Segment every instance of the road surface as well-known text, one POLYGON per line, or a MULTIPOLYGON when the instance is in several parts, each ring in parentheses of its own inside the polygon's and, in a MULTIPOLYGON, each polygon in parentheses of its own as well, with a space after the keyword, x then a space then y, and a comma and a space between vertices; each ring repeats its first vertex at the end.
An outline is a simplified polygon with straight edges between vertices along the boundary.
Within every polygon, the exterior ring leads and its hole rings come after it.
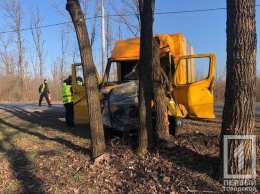
POLYGON ((42 106, 38 106, 38 103, 0 103, 0 109, 16 109, 22 111, 33 112, 37 111, 42 112, 65 112, 65 109, 62 103, 58 102, 56 103, 52 103, 52 106, 50 107, 49 108, 47 103, 42 103, 42 106))
MULTIPOLYGON (((0 103, 0 109, 18 109, 30 112, 38 111, 43 112, 49 111, 52 112, 65 112, 65 109, 62 103, 60 102, 53 102, 52 106, 50 107, 48 107, 47 103, 42 103, 42 106, 40 107, 39 108, 38 103, 0 103)), ((216 114, 222 114, 223 108, 223 103, 215 103, 214 107, 215 113, 216 114)), ((256 116, 260 116, 260 103, 257 103, 256 108, 256 116)))
MULTIPOLYGON (((214 108, 215 114, 222 114, 224 104, 222 103, 215 103, 214 108)), ((257 103, 256 106, 255 110, 255 114, 256 116, 260 116, 260 103, 257 103)))

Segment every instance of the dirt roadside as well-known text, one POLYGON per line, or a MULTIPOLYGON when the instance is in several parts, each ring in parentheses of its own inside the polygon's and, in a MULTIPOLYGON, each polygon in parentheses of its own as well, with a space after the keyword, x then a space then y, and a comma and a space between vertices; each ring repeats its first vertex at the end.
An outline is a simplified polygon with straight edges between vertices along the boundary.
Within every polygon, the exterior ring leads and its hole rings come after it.
MULTIPOLYGON (((107 140, 107 151, 110 157, 99 165, 94 165, 90 158, 91 143, 89 131, 85 125, 79 126, 75 128, 67 128, 64 123, 64 110, 51 112, 46 110, 42 111, 36 110, 27 111, 23 109, 9 106, 5 110, 0 108, 0 189, 1 193, 82 193, 196 193, 223 193, 223 186, 214 178, 218 167, 219 141, 219 136, 221 124, 221 115, 217 115, 217 119, 200 121, 194 120, 184 120, 185 133, 176 138, 172 137, 171 142, 162 149, 156 150, 152 153, 142 158, 138 158, 134 153, 134 149, 136 146, 135 135, 129 136, 123 138, 115 137, 107 140)), ((256 117, 255 135, 259 136, 260 126, 260 117, 256 117)), ((260 157, 258 151, 257 158, 257 175, 260 171, 260 157)), ((257 178, 259 185, 259 175, 257 178)))

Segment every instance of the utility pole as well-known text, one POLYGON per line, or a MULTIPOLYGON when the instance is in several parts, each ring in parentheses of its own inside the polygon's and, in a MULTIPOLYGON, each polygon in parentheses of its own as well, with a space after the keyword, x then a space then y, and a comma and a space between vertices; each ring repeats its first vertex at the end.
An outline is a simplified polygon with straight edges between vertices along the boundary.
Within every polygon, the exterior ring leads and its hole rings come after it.
POLYGON ((105 62, 105 56, 106 58, 105 51, 105 22, 104 9, 103 0, 102 1, 102 9, 101 7, 102 15, 102 76, 104 75, 106 63, 105 62))

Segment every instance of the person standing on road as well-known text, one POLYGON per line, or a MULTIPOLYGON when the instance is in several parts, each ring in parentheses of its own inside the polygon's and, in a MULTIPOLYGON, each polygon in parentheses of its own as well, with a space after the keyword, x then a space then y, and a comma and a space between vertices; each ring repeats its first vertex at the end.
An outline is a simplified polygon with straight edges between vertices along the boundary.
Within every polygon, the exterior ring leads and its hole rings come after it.
POLYGON ((48 94, 50 93, 49 88, 47 82, 46 78, 45 80, 44 78, 44 83, 42 83, 39 87, 40 98, 39 99, 39 105, 40 107, 43 99, 44 96, 47 102, 49 107, 51 106, 51 105, 48 94))
POLYGON ((65 114, 65 119, 68 127, 76 127, 74 123, 74 115, 73 98, 72 82, 72 78, 70 75, 68 78, 63 81, 62 90, 62 96, 63 102, 65 109, 66 113, 65 114))

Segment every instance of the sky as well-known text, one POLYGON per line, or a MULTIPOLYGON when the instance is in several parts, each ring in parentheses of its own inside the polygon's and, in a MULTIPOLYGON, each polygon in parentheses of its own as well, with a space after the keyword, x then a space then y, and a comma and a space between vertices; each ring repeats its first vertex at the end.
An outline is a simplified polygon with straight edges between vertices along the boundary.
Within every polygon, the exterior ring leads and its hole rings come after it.
MULTIPOLYGON (((221 72, 225 68, 226 58, 226 0, 201 0, 197 1, 193 0, 156 0, 155 11, 154 29, 154 34, 167 33, 175 33, 179 32, 183 33, 186 38, 193 47, 196 54, 205 53, 216 53, 217 65, 221 72)), ((68 22, 70 19, 63 16, 54 11, 54 7, 50 5, 50 2, 54 2, 67 17, 69 13, 65 10, 66 0, 57 0, 53 1, 49 0, 21 0, 23 8, 27 10, 31 7, 38 7, 44 18, 41 26, 49 26, 42 28, 43 39, 45 40, 45 48, 47 55, 47 60, 50 64, 56 56, 60 55, 60 49, 61 45, 60 41, 61 25, 56 25, 64 22, 68 22)), ((260 15, 259 13, 260 7, 260 0, 256 0, 256 12, 257 35, 260 31, 259 24, 260 15)), ((94 59, 100 62, 101 57, 101 39, 99 37, 100 45, 97 45, 93 51, 95 56, 94 59)), ((7 28, 5 18, 1 16, 0 21, 0 32, 5 32, 7 28)), ((26 38, 30 36, 30 31, 24 30, 23 34, 29 43, 31 38, 26 38)), ((29 24, 24 22, 22 28, 28 28, 29 24)), ((105 6, 105 13, 107 13, 110 8, 105 6)), ((257 64, 259 64, 259 54, 257 54, 257 64)), ((117 4, 121 0, 114 0, 117 4)), ((75 32, 71 32, 71 36, 73 36, 75 32)), ((258 50, 260 49, 258 45, 258 50)))
POLYGON ((178 13, 162 15, 158 14, 155 15, 154 30, 155 33, 166 33, 179 32, 183 33, 186 38, 189 42, 194 47, 195 53, 199 54, 202 53, 215 53, 217 58, 217 64, 221 65, 225 64, 226 60, 226 39, 225 37, 226 33, 225 29, 226 19, 226 10, 222 9, 214 11, 197 11, 200 10, 204 10, 220 8, 226 8, 226 0, 202 0, 198 1, 190 0, 168 0, 167 3, 160 3, 157 0, 156 9, 156 13, 165 12, 180 12, 178 13), (185 11, 192 11, 190 12, 183 12, 185 11))

